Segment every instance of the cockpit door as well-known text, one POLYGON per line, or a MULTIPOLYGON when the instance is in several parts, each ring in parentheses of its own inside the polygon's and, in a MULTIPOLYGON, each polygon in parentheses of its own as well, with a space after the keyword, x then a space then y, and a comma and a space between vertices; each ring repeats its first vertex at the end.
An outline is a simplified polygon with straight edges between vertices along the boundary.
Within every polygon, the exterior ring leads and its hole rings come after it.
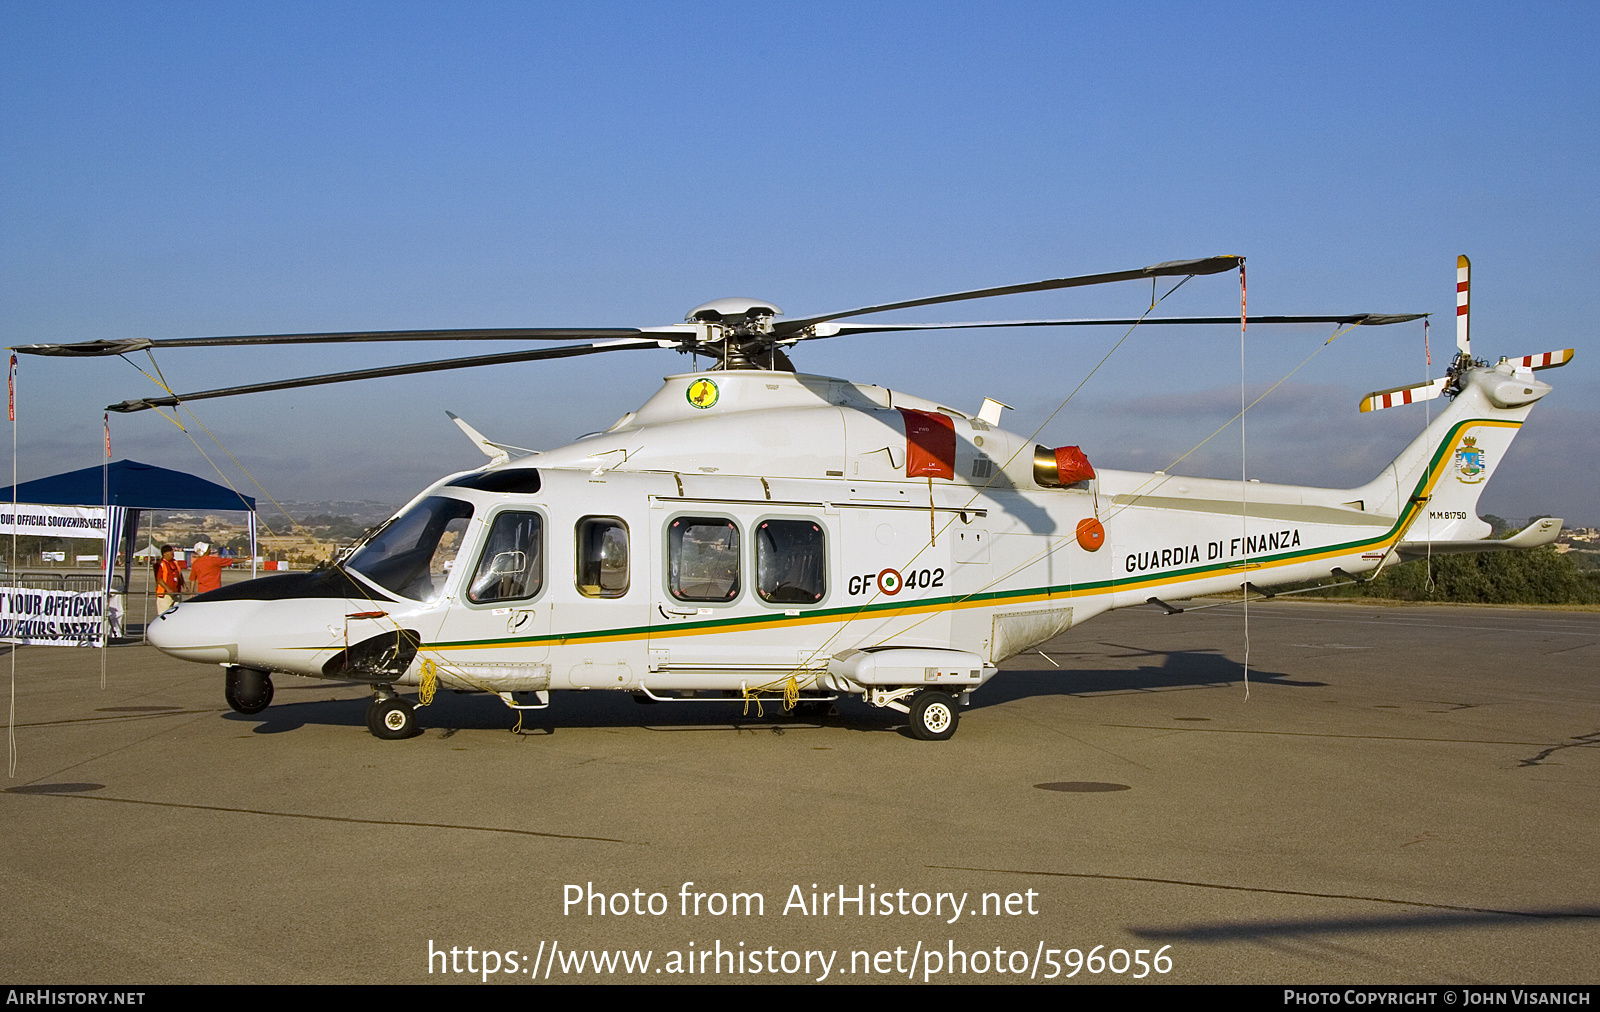
POLYGON ((473 522, 473 535, 450 567, 438 630, 424 649, 448 673, 469 686, 494 690, 493 680, 500 676, 538 677, 549 672, 545 664, 550 648, 551 608, 546 590, 548 522, 542 511, 528 507, 502 509, 473 522))

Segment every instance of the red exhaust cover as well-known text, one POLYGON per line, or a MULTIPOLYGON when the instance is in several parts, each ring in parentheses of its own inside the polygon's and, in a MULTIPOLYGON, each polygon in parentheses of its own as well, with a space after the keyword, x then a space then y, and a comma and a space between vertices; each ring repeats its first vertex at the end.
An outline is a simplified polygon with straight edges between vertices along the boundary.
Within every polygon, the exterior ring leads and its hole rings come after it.
POLYGON ((1078 446, 1066 446, 1055 449, 1058 478, 1061 485, 1065 486, 1095 478, 1095 472, 1087 457, 1078 446))

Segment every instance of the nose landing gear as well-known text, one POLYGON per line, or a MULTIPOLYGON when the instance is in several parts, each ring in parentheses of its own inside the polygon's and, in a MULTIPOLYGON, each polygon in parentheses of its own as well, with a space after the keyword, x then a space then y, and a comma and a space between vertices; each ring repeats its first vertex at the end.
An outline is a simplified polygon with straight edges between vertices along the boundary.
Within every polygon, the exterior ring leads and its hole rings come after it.
POLYGON ((255 714, 265 709, 273 699, 274 691, 269 671, 233 666, 226 669, 224 693, 226 701, 234 711, 244 714, 255 714))

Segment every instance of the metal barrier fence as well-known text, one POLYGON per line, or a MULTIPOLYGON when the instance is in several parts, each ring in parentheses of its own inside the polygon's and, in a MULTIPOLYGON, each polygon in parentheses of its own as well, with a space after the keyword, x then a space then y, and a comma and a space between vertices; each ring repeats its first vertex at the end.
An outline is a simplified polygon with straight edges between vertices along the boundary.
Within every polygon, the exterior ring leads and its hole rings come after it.
MULTIPOLYGON (((97 573, 22 573, 10 578, 0 577, 0 582, 25 589, 91 593, 99 591, 104 587, 103 577, 97 573)), ((120 574, 113 577, 113 593, 123 593, 125 589, 120 574)))

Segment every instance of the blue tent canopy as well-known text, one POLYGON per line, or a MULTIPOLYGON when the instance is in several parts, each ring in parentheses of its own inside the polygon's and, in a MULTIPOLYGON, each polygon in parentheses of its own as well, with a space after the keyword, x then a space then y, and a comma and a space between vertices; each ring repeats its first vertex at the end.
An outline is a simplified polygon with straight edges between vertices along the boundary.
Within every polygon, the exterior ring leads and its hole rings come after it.
POLYGON ((105 475, 102 467, 97 466, 64 473, 0 489, 0 503, 16 502, 43 505, 101 506, 109 493, 109 505, 134 509, 255 511, 256 500, 222 486, 187 473, 125 459, 109 464, 109 486, 103 484, 105 475))

